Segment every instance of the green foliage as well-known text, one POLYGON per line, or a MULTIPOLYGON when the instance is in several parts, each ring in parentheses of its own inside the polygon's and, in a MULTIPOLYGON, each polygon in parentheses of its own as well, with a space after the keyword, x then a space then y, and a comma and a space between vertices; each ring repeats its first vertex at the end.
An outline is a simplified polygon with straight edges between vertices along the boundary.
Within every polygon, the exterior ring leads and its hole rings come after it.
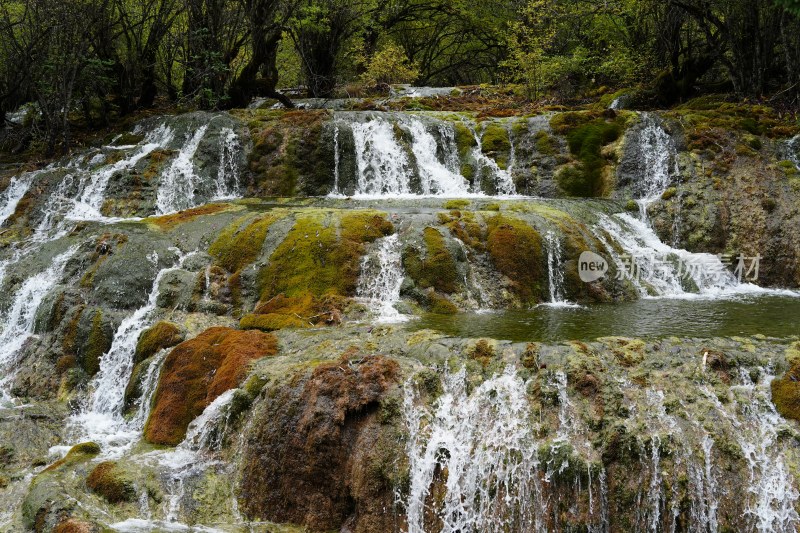
POLYGON ((601 153, 602 147, 618 139, 622 129, 618 122, 608 122, 602 119, 598 119, 578 127, 568 133, 567 138, 570 151, 579 162, 578 166, 563 167, 557 175, 558 184, 569 196, 589 197, 602 196, 604 192, 603 172, 606 162, 601 153))
POLYGON ((365 71, 361 77, 361 82, 368 87, 378 87, 392 84, 413 82, 419 75, 419 71, 412 62, 408 60, 403 49, 392 43, 388 43, 385 47, 376 53, 369 61, 365 71))

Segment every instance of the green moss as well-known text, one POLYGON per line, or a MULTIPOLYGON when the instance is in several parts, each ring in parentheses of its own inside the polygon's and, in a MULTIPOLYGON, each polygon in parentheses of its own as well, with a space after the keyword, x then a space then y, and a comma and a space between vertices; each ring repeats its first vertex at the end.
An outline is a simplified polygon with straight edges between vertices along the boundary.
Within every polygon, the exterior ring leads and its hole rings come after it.
POLYGON ((133 482, 125 472, 119 468, 115 462, 111 461, 106 461, 98 464, 89 475, 86 482, 89 489, 102 497, 112 504, 135 500, 136 496, 136 492, 133 482))
POLYGON ((55 462, 46 468, 43 472, 49 472, 65 466, 68 466, 87 461, 100 453, 101 449, 99 445, 93 442, 85 442, 73 446, 68 452, 65 457, 55 462))
POLYGON ((492 122, 485 127, 481 136, 481 148, 484 153, 497 152, 508 152, 510 149, 510 143, 507 130, 504 125, 492 122))
POLYGON ((137 342, 134 357, 134 364, 141 362, 163 349, 171 347, 176 345, 183 341, 184 336, 178 326, 170 322, 164 321, 159 322, 142 332, 137 342))
POLYGON ((496 212, 500 211, 501 207, 499 203, 494 202, 492 203, 487 204, 482 208, 486 211, 492 211, 496 212))
POLYGON ((488 220, 488 227, 487 248, 493 263, 497 269, 511 281, 512 291, 525 303, 534 303, 540 300, 543 288, 543 261, 541 236, 524 221, 503 215, 497 215, 488 220))
POLYGON ((286 328, 306 328, 310 326, 309 322, 298 317, 288 314, 271 313, 267 314, 246 314, 240 321, 240 328, 245 329, 256 329, 267 332, 273 331, 286 328))
POLYGON ((674 197, 677 193, 677 188, 675 187, 669 187, 662 193, 661 198, 662 200, 666 201, 674 197))
POLYGON ((428 295, 428 310, 433 313, 438 314, 446 314, 444 315, 455 314, 458 312, 458 308, 445 296, 439 294, 434 291, 430 291, 428 295))
POLYGON ((536 131, 535 137, 534 135, 537 151, 540 155, 551 156, 558 154, 558 148, 555 139, 544 130, 536 131))
POLYGON ((458 209, 465 209, 471 205, 471 201, 464 199, 453 199, 447 201, 443 204, 443 208, 451 210, 458 209))
POLYGON ((445 293, 452 293, 458 290, 460 277, 459 277, 456 263, 445 242, 444 238, 438 230, 427 226, 423 231, 423 238, 425 245, 424 255, 420 253, 416 247, 410 246, 403 251, 403 263, 407 273, 421 289, 432 288, 445 293))
POLYGON ((562 168, 556 177, 560 187, 567 195, 582 197, 594 197, 603 196, 606 192, 606 185, 603 178, 603 170, 607 163, 601 152, 604 146, 618 139, 622 130, 621 126, 617 121, 611 122, 599 119, 571 130, 567 135, 568 145, 573 156, 578 160, 579 164, 562 168))
POLYGON ((794 365, 783 377, 774 379, 771 383, 772 400, 778 412, 786 418, 800 421, 800 366, 794 365))
POLYGON ((636 339, 631 339, 620 337, 607 337, 598 339, 607 345, 617 360, 624 366, 633 366, 643 361, 645 345, 644 341, 636 339))
POLYGON ((270 257, 269 264, 259 273, 259 283, 262 302, 281 294, 291 297, 309 294, 316 297, 328 295, 349 296, 354 293, 360 268, 360 260, 365 250, 365 245, 394 231, 392 224, 385 218, 385 214, 370 210, 338 211, 327 211, 312 210, 299 213, 292 229, 270 257))
POLYGON ((625 205, 625 210, 629 212, 635 212, 639 211, 639 206, 635 200, 628 200, 625 205))
POLYGON ((82 365, 85 371, 91 376, 95 375, 99 371, 100 361, 101 357, 110 349, 112 341, 103 331, 102 313, 98 309, 95 313, 92 320, 92 324, 87 341, 87 346, 83 356, 82 365))
POLYGON ((242 217, 225 228, 209 248, 209 254, 215 259, 215 263, 229 272, 236 272, 255 261, 260 253, 270 227, 275 221, 281 218, 280 214, 271 213, 253 219, 249 216, 242 217))
POLYGON ((477 145, 474 134, 467 125, 460 121, 458 121, 453 123, 456 144, 458 148, 459 157, 462 159, 477 145))
POLYGON ((468 246, 477 250, 483 250, 485 246, 486 233, 480 222, 478 215, 473 212, 450 211, 449 213, 439 212, 437 216, 439 223, 447 227, 452 235, 460 240, 468 246))

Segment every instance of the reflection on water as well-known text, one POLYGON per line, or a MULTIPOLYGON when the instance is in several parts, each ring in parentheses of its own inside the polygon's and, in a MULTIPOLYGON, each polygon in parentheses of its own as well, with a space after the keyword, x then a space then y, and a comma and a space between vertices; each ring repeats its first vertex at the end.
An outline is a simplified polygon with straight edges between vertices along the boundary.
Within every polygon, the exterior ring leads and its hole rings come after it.
POLYGON ((800 298, 783 296, 744 296, 736 299, 724 300, 692 300, 648 299, 618 304, 594 304, 576 308, 540 306, 530 310, 504 311, 450 315, 427 314, 409 324, 412 329, 435 329, 449 335, 464 337, 488 337, 517 341, 534 341, 591 340, 605 336, 616 336, 656 338, 669 336, 692 337, 733 336, 751 336, 757 334, 781 338, 800 334, 800 298))

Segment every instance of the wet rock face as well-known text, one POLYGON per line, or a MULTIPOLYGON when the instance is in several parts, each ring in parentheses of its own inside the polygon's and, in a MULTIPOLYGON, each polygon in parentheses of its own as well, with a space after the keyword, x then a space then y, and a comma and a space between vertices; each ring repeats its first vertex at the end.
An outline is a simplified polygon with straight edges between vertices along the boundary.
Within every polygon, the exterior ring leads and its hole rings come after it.
POLYGON ((393 434, 397 431, 397 420, 393 417, 391 395, 395 394, 400 372, 397 362, 382 356, 359 356, 354 354, 335 361, 322 363, 308 373, 270 389, 253 415, 252 429, 246 438, 242 464, 241 507, 251 517, 299 524, 316 531, 345 529, 356 532, 376 532, 393 530, 391 468, 400 450, 393 434))
POLYGON ((241 331, 218 327, 209 329, 192 339, 180 344, 171 351, 165 360, 153 402, 153 408, 145 428, 145 438, 152 443, 175 445, 183 440, 189 423, 202 413, 203 409, 224 392, 237 386, 246 375, 248 364, 255 359, 275 354, 277 350, 276 339, 271 335, 257 331, 241 331))

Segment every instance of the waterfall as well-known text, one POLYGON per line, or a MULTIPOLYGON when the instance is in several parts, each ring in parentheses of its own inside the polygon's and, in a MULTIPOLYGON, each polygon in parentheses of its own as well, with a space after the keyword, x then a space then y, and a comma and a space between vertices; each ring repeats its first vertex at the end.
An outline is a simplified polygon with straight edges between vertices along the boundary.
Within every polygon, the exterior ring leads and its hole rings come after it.
POLYGON ((545 240, 547 252, 548 280, 550 301, 547 304, 557 306, 575 306, 564 298, 564 275, 563 254, 560 240, 553 231, 548 231, 545 236, 545 240))
MULTIPOLYGON (((439 160, 437 154, 437 139, 427 131, 424 123, 416 118, 410 117, 404 121, 412 137, 412 151, 415 157, 421 184, 422 194, 427 196, 432 194, 448 196, 459 196, 468 195, 468 183, 460 174, 452 170, 439 160)), ((449 147, 448 152, 452 153, 453 149, 449 147)), ((448 140, 443 137, 442 142, 448 140)))
POLYGON ((25 173, 19 177, 12 177, 9 184, 0 197, 0 226, 15 212, 16 208, 20 201, 28 191, 35 177, 39 172, 25 173))
POLYGON ((365 301, 376 318, 377 322, 387 323, 404 321, 406 317, 398 312, 394 305, 400 300, 400 291, 404 276, 401 255, 401 243, 396 233, 379 240, 377 248, 374 252, 363 257, 361 263, 361 274, 359 278, 357 289, 357 296, 365 301))
POLYGON ((75 202, 66 218, 76 220, 104 220, 100 212, 105 198, 106 189, 111 178, 117 173, 134 167, 137 163, 157 149, 166 146, 173 138, 173 131, 167 125, 162 124, 146 135, 144 143, 129 156, 91 173, 81 180, 79 197, 75 202))
POLYGON ((236 156, 242 148, 237 134, 230 128, 221 128, 220 133, 220 138, 219 167, 215 184, 215 193, 212 199, 217 200, 221 200, 235 198, 240 195, 240 190, 239 178, 240 170, 237 164, 236 156))
MULTIPOLYGON (((497 163, 491 158, 484 154, 482 150, 482 141, 481 136, 472 125, 467 125, 473 134, 476 145, 472 151, 472 155, 478 166, 476 176, 480 176, 481 172, 483 168, 488 168, 495 180, 495 184, 498 195, 504 195, 509 196, 516 195, 516 189, 511 174, 506 170, 501 169, 497 163)), ((479 181, 473 184, 473 190, 477 193, 481 192, 479 181)))
POLYGON ((796 166, 798 171, 800 171, 800 134, 792 138, 787 144, 789 149, 788 154, 789 160, 796 166))
POLYGON ((20 287, 15 294, 10 307, 2 316, 0 336, 0 369, 4 370, 4 376, 0 381, 0 399, 9 399, 8 393, 5 391, 7 382, 13 377, 13 366, 15 362, 15 358, 26 342, 33 334, 35 318, 40 305, 45 297, 60 280, 67 263, 77 251, 77 247, 71 247, 54 258, 47 269, 28 278, 20 287))
POLYGON ((409 533, 424 533, 426 508, 432 484, 446 468, 447 473, 442 482, 447 486, 438 516, 443 522, 441 531, 474 531, 493 532, 516 531, 544 531, 543 517, 544 509, 538 475, 537 443, 533 435, 535 429, 526 394, 526 383, 510 368, 505 372, 482 383, 471 394, 467 393, 465 371, 445 375, 443 379, 444 390, 431 411, 420 406, 415 390, 410 384, 405 387, 404 414, 409 433, 407 448, 410 466, 410 487, 405 503, 409 533))
MULTIPOLYGON (((146 304, 123 320, 115 332, 111 347, 101 358, 99 371, 90 384, 91 394, 82 412, 72 417, 74 422, 92 440, 110 446, 104 453, 112 455, 122 454, 137 439, 142 428, 139 424, 139 417, 134 418, 134 423, 127 423, 123 417, 124 394, 133 366, 133 357, 138 339, 141 333, 151 324, 159 293, 160 282, 167 273, 180 269, 184 259, 190 256, 180 254, 176 265, 160 270, 156 276, 146 304)), ((155 253, 148 259, 154 266, 158 263, 158 257, 155 253)), ((148 398, 143 397, 141 402, 148 402, 148 398)))
POLYGON ((340 129, 339 124, 335 122, 334 127, 333 139, 334 143, 334 184, 331 193, 332 196, 337 196, 341 195, 339 187, 340 161, 340 152, 339 139, 340 129))
POLYGON ((673 140, 657 121, 645 113, 642 120, 645 125, 640 133, 639 140, 643 162, 643 175, 638 186, 637 201, 640 211, 640 218, 645 221, 648 219, 647 210, 650 205, 659 199, 663 193, 669 186, 671 179, 672 169, 675 159, 676 149, 673 140))
POLYGON ((749 495, 746 513, 750 518, 758 532, 769 532, 795 531, 800 524, 800 518, 796 510, 796 503, 800 495, 782 452, 782 446, 778 441, 780 428, 786 425, 786 421, 778 414, 772 402, 769 384, 773 378, 768 375, 759 383, 754 383, 747 372, 741 369, 740 376, 742 384, 737 390, 742 396, 741 415, 735 427, 735 436, 747 462, 750 478, 748 489, 749 495))
POLYGON ((172 161, 169 168, 162 174, 158 189, 156 204, 158 213, 165 214, 174 212, 189 208, 194 206, 195 189, 198 178, 195 172, 193 159, 202 140, 208 128, 208 123, 197 129, 185 142, 176 158, 172 161))
POLYGON ((168 352, 167 350, 162 350, 153 359, 150 363, 141 381, 141 395, 138 401, 136 413, 130 421, 130 426, 136 428, 143 428, 151 412, 153 395, 154 395, 160 378, 161 369, 168 352))
POLYGON ((365 196, 395 196, 411 194, 408 178, 410 174, 410 165, 407 155, 396 139, 392 123, 380 118, 375 118, 366 122, 351 124, 355 148, 355 154, 358 174, 356 195, 365 196))
MULTIPOLYGON (((769 293, 770 289, 764 289, 752 284, 739 282, 716 255, 705 253, 694 253, 672 247, 662 242, 648 224, 625 213, 620 213, 611 217, 603 215, 599 219, 598 228, 602 230, 625 250, 627 258, 617 254, 607 240, 603 239, 607 251, 617 266, 618 271, 633 274, 633 281, 642 296, 681 297, 716 297, 746 293, 769 293)), ((599 237, 603 234, 596 232, 599 237)))

